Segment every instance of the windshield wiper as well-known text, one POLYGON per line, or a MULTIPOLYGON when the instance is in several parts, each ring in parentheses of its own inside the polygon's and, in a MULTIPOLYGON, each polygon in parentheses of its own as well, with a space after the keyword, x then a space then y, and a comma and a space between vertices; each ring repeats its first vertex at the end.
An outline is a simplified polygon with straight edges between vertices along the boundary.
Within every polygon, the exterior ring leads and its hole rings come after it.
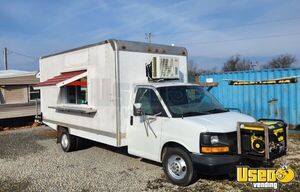
POLYGON ((208 112, 187 112, 182 114, 183 117, 193 116, 202 115, 206 115, 210 113, 208 112))
POLYGON ((206 115, 214 113, 218 113, 227 112, 230 110, 222 109, 220 109, 216 108, 211 110, 200 112, 195 112, 197 111, 191 112, 189 112, 178 114, 179 113, 173 114, 175 117, 183 117, 181 118, 185 117, 194 116, 202 115, 206 115))
POLYGON ((212 109, 204 112, 213 113, 217 113, 228 112, 229 110, 217 108, 214 109, 212 109))

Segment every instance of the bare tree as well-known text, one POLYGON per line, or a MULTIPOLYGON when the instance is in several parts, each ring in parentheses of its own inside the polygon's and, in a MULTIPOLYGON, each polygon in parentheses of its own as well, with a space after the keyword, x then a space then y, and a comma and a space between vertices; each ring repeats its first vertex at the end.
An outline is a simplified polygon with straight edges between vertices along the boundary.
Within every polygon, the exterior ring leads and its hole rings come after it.
POLYGON ((284 54, 286 55, 281 55, 278 57, 274 58, 267 64, 262 67, 266 69, 281 68, 288 68, 292 66, 292 65, 296 63, 296 61, 297 61, 295 56, 288 54, 284 54))
POLYGON ((193 75, 198 74, 199 73, 199 69, 197 65, 193 60, 189 60, 188 63, 188 72, 193 75))
POLYGON ((199 70, 197 64, 195 64, 193 60, 189 60, 188 63, 188 82, 193 82, 191 83, 195 82, 196 78, 196 76, 199 76, 199 70))
POLYGON ((218 68, 216 67, 214 67, 210 69, 202 69, 192 60, 191 59, 188 63, 188 72, 193 75, 199 75, 212 73, 216 73, 218 72, 218 68))
POLYGON ((202 75, 206 74, 217 73, 218 72, 218 68, 216 67, 214 67, 210 69, 199 69, 199 74, 202 75))
POLYGON ((189 60, 188 63, 188 80, 189 82, 193 82, 198 81, 195 79, 199 78, 200 75, 215 73, 219 72, 218 71, 218 68, 216 67, 211 68, 213 69, 202 69, 198 67, 200 66, 193 61, 194 60, 189 60))
POLYGON ((236 56, 229 57, 231 58, 225 62, 223 67, 222 70, 223 72, 232 71, 243 71, 252 70, 253 68, 252 62, 250 60, 242 59, 241 59, 240 55, 236 55, 236 56))

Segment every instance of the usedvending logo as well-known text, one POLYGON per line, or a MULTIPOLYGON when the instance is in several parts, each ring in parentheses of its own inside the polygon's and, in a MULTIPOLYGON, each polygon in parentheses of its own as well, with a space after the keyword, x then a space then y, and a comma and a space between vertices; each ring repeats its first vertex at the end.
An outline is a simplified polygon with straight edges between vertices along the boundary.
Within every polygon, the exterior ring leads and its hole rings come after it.
POLYGON ((277 169, 273 168, 251 168, 247 166, 238 166, 237 169, 237 181, 243 183, 247 182, 251 184, 253 188, 262 189, 278 189, 279 187, 279 183, 288 183, 294 180, 295 176, 295 174, 294 170, 287 166, 283 166, 277 169))

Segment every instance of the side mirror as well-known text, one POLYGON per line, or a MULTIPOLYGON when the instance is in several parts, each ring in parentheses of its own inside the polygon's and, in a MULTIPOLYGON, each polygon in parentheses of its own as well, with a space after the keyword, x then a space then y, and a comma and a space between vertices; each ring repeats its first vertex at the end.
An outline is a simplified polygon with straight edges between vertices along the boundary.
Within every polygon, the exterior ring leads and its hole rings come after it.
POLYGON ((134 116, 141 116, 142 114, 142 104, 140 103, 134 103, 133 108, 134 112, 134 116))

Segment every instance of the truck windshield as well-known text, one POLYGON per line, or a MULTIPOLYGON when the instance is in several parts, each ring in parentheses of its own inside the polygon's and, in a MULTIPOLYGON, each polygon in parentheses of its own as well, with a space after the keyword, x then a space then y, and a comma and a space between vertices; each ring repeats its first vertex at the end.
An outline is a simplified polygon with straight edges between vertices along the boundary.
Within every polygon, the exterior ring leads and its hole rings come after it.
POLYGON ((157 89, 168 108, 173 117, 183 117, 203 115, 218 113, 228 112, 210 93, 201 87, 197 86, 169 86, 167 87, 161 87, 157 88, 157 89))

